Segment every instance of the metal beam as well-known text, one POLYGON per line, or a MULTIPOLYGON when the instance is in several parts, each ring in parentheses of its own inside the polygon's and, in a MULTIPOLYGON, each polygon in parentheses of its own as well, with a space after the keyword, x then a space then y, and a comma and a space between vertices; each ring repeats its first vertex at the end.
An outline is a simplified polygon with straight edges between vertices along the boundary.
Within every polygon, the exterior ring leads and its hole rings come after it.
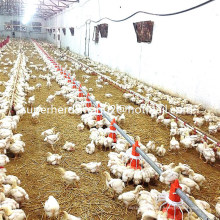
POLYGON ((70 5, 61 1, 58 1, 58 5, 60 5, 60 3, 66 6, 63 7, 67 6, 68 8, 69 6, 70 5))
POLYGON ((51 0, 49 1, 54 5, 52 6, 60 10, 61 11, 63 10, 58 7, 65 7, 66 9, 66 6, 59 6, 51 0))
POLYGON ((59 1, 63 1, 61 2, 65 1, 63 2, 75 3, 80 1, 78 0, 72 1, 70 0, 57 0, 59 1))
MULTIPOLYGON (((69 5, 73 3, 80 2, 77 0, 48 0, 50 1, 49 4, 43 0, 40 0, 39 3, 35 3, 35 5, 39 6, 37 8, 37 14, 39 17, 43 15, 45 15, 42 17, 48 16, 48 17, 56 14, 66 8, 69 8, 69 5), (48 13, 46 14, 42 14, 46 12, 48 13)), ((0 0, 0 14, 5 15, 16 15, 20 16, 23 15, 24 10, 25 6, 27 3, 22 0, 4 0, 6 1, 0 0)))

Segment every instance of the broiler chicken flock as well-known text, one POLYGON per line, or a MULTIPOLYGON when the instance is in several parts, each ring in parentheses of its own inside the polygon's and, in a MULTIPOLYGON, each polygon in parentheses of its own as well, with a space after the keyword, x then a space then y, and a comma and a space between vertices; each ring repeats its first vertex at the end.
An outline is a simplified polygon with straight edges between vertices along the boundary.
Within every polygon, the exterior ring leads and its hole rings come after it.
MULTIPOLYGON (((197 141, 200 141, 201 139, 198 135, 195 138, 194 136, 187 139, 190 135, 186 132, 189 132, 183 125, 173 121, 174 120, 167 119, 167 121, 164 117, 163 121, 166 126, 170 126, 172 130, 171 132, 171 136, 173 141, 171 143, 172 148, 170 149, 174 149, 178 150, 179 146, 179 142, 175 139, 174 139, 176 135, 181 134, 183 135, 181 144, 183 144, 183 147, 196 147, 197 141), (180 126, 179 128, 177 127, 180 126)), ((100 125, 95 121, 95 114, 89 114, 93 117, 91 117, 91 123, 89 120, 89 116, 87 115, 83 115, 82 118, 83 122, 91 128, 91 133, 90 137, 92 142, 88 145, 86 149, 87 153, 91 151, 93 154, 96 145, 97 146, 103 146, 105 138, 107 138, 107 133, 104 129, 100 130, 101 127, 97 128, 93 128, 100 125)), ((118 160, 117 158, 116 161, 120 161, 119 164, 116 162, 112 162, 112 172, 115 176, 115 174, 119 176, 119 178, 122 176, 123 170, 126 170, 126 166, 124 166, 124 161, 120 160, 121 156, 118 156, 118 160)), ((182 181, 187 184, 190 185, 190 183, 195 185, 195 187, 198 191, 199 187, 197 187, 197 183, 193 183, 190 178, 181 176, 182 181)), ((163 147, 153 147, 155 148, 151 151, 153 152, 157 151, 158 153, 159 154, 164 154, 163 147)), ((190 188, 189 186, 182 184, 183 188, 189 192, 190 188)), ((119 150, 119 153, 127 150, 123 146, 121 151, 119 150)), ((145 175, 141 175, 143 176, 149 181, 150 177, 145 175)), ((113 144, 113 150, 114 149, 121 149, 114 147, 118 144, 116 143, 117 144, 113 144)), ((183 173, 186 172, 184 166, 183 173)), ((146 148, 145 147, 146 151, 148 150, 147 146, 146 148)), ((155 115, 158 115, 157 111, 155 115)), ((151 169, 150 171, 152 173, 153 173, 151 169)), ((177 172, 177 176, 179 175, 177 172)), ((192 176, 191 174, 191 178, 193 178, 192 176)), ((152 114, 154 114, 153 111, 152 114)), ((154 177, 157 178, 159 177, 154 177)))
MULTIPOLYGON (((139 145, 144 151, 163 171, 160 177, 145 161, 141 160, 142 170, 134 170, 127 166, 129 159, 126 153, 130 146, 120 134, 116 132, 116 144, 108 135, 112 132, 107 128, 111 124, 104 117, 99 121, 96 120, 97 109, 93 107, 88 109, 86 106, 86 97, 78 97, 78 89, 72 89, 59 73, 50 66, 48 61, 48 68, 54 75, 53 79, 50 74, 46 78, 42 77, 47 83, 49 89, 51 86, 51 81, 54 80, 60 85, 61 90, 56 92, 53 97, 48 97, 47 102, 51 104, 56 95, 62 95, 70 106, 72 115, 81 115, 82 123, 77 126, 77 129, 81 131, 86 127, 90 128, 90 142, 85 149, 88 154, 93 154, 96 148, 113 149, 117 152, 110 152, 109 157, 108 166, 111 172, 116 178, 112 178, 108 172, 104 172, 106 177, 106 186, 119 195, 118 199, 124 202, 127 208, 134 203, 138 203, 138 214, 142 216, 142 219, 156 218, 161 219, 164 214, 160 212, 157 200, 161 193, 155 190, 146 191, 138 184, 148 183, 152 180, 159 180, 169 185, 174 179, 179 178, 182 188, 189 194, 194 190, 199 190, 206 180, 204 176, 194 172, 191 168, 184 164, 174 165, 164 165, 158 162, 153 153, 155 153, 159 156, 163 156, 167 153, 164 145, 156 146, 155 141, 149 141, 146 146, 139 141, 139 145), (122 193, 125 187, 125 184, 131 181, 136 185, 136 189, 129 192, 122 193)), ((170 127, 170 134, 171 138, 170 145, 170 150, 178 150, 181 146, 187 149, 192 147, 199 148, 206 161, 213 161, 213 153, 207 149, 213 150, 213 146, 206 145, 205 142, 203 147, 200 146, 201 140, 198 134, 196 138, 180 123, 176 122, 162 114, 151 104, 143 104, 143 100, 134 95, 125 93, 123 96, 126 100, 129 100, 136 104, 142 105, 143 110, 159 123, 163 123, 165 126, 170 127), (180 135, 180 141, 178 141, 178 135, 180 135)), ((137 86, 137 92, 142 93, 154 94, 154 101, 167 100, 170 104, 174 105, 173 112, 178 107, 184 108, 184 105, 188 104, 186 100, 172 98, 152 88, 131 79, 125 74, 122 75, 111 72, 112 75, 117 75, 117 79, 118 87, 121 80, 125 83, 121 88, 131 89, 137 86)), ((0 142, 0 149, 5 150, 9 150, 15 154, 15 156, 23 152, 24 144, 20 139, 13 140, 13 130, 16 130, 16 126, 12 120, 9 124, 10 129, 0 126, 0 134, 4 141, 0 142)), ((19 117, 24 114, 25 99, 19 97, 26 97, 24 96, 33 92, 35 88, 31 88, 24 82, 24 89, 17 89, 21 94, 14 96, 18 99, 14 106, 19 117)), ((9 193, 18 203, 22 203, 28 199, 26 192, 17 186, 19 181, 11 181, 4 177, 11 186, 9 193)), ((60 213, 59 202, 51 195, 46 202, 44 208, 47 217, 58 217, 60 213)), ((80 178, 75 172, 66 170, 62 168, 58 168, 62 175, 62 178, 67 185, 75 184, 78 185, 80 178)), ((55 127, 42 132, 45 141, 49 143, 52 147, 60 138, 60 133, 55 133, 55 127)), ((98 173, 102 162, 81 163, 81 167, 93 173, 98 173)), ((52 165, 59 164, 62 156, 55 154, 48 153, 47 162, 52 165)), ((117 123, 123 123, 126 115, 122 114, 117 115, 113 112, 109 114, 111 118, 115 118, 117 123)), ((68 151, 75 151, 75 144, 70 142, 66 142, 62 148, 68 151)), ((1 113, 7 114, 7 109, 10 105, 8 96, 6 95, 6 101, 0 101, 4 108, 1 113)), ((107 84, 99 77, 97 83, 97 88, 102 88, 107 84)), ((75 219, 73 216, 64 211, 64 215, 62 219, 75 219)), ((0 163, 5 165, 8 161, 8 157, 0 157, 0 163)), ((15 209, 6 209, 4 212, 14 214, 18 207, 15 209)), ((192 105, 196 113, 200 113, 200 106, 192 105)), ((28 104, 33 105, 35 100, 32 95, 29 99, 28 104)), ((91 74, 93 70, 85 69, 87 74, 91 74)), ((101 108, 107 108, 105 104, 100 103, 101 108)), ((198 126, 201 125, 199 119, 195 119, 198 126)), ((210 127, 210 131, 214 133, 216 129, 210 127)), ((83 67, 75 65, 77 70, 83 67)), ((211 211, 205 207, 202 207, 208 212, 211 211)), ((106 94, 106 97, 111 97, 111 94, 106 94)), ((41 51, 41 56, 45 56, 41 51)), ((66 57, 61 59, 66 61, 66 57)), ((90 77, 85 77, 86 81, 90 77)), ((206 119, 200 121, 206 122, 206 119)))
MULTIPOLYGON (((24 202, 29 200, 29 197, 26 191, 20 186, 21 182, 16 176, 12 175, 7 175, 4 167, 10 160, 5 154, 9 152, 15 155, 14 159, 15 159, 24 152, 25 143, 21 140, 22 134, 14 134, 16 131, 18 123, 26 112, 25 107, 27 103, 25 100, 27 95, 34 91, 34 87, 29 87, 30 72, 26 66, 27 59, 23 53, 19 53, 13 67, 9 73, 8 72, 9 80, 4 83, 5 89, 4 93, 0 99, 0 111, 1 115, 0 120, 0 164, 1 168, 0 177, 0 185, 1 193, 0 206, 4 215, 6 219, 15 220, 22 220, 27 218, 24 212, 21 207, 24 202)), ((28 104, 33 105, 35 101, 35 96, 33 96, 28 98, 28 104)))

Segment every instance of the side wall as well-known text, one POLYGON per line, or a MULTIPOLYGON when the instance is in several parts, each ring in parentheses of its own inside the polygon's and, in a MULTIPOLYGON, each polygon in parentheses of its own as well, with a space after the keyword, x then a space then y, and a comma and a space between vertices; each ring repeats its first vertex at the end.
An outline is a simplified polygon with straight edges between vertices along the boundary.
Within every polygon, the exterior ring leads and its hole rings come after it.
MULTIPOLYGON (((41 29, 41 32, 34 32, 31 26, 32 24, 32 22, 41 22, 43 27, 45 26, 45 22, 43 19, 37 18, 33 18, 29 23, 28 25, 27 23, 27 28, 26 32, 15 31, 15 37, 18 38, 27 38, 42 39, 40 40, 46 39, 46 29, 44 28, 41 29)), ((10 22, 11 20, 22 21, 22 17, 14 16, 6 16, 0 15, 0 37, 3 37, 8 36, 12 37, 12 31, 6 31, 4 28, 5 21, 6 22, 10 22)))
MULTIPOLYGON (((67 33, 65 37, 61 30, 61 47, 68 47, 75 52, 84 55, 88 55, 92 59, 108 65, 112 67, 128 73, 134 77, 144 81, 148 84, 174 95, 186 98, 195 103, 201 103, 207 108, 212 109, 220 113, 220 97, 218 93, 220 85, 220 67, 219 63, 220 51, 220 32, 218 29, 220 22, 219 14, 220 8, 220 2, 216 1, 194 10, 181 14, 173 16, 153 16, 145 14, 138 14, 128 20, 121 22, 112 22, 105 19, 99 23, 109 23, 109 30, 108 39, 100 38, 98 45, 92 39, 95 22, 87 26, 87 40, 86 37, 86 25, 83 25, 87 19, 98 20, 104 17, 108 17, 114 19, 122 19, 132 14, 137 11, 144 11, 156 13, 165 13, 176 12, 202 3, 200 0, 186 0, 182 1, 170 0, 139 0, 138 4, 131 0, 115 0, 107 1, 93 0, 87 1, 83 0, 75 4, 69 9, 47 21, 47 26, 54 27, 67 27, 67 33), (133 22, 143 21, 150 20, 154 21, 154 27, 152 43, 137 43, 136 36, 133 26, 133 22), (71 36, 68 27, 75 27, 75 36, 71 36)), ((57 38, 54 40, 52 35, 47 34, 47 39, 51 42, 57 44, 57 38)))

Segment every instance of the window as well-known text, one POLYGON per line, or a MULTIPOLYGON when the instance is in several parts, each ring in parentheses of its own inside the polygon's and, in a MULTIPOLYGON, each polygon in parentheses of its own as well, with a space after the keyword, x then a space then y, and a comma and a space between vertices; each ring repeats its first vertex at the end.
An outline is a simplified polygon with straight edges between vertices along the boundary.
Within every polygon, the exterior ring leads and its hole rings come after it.
POLYGON ((39 22, 32 22, 32 27, 34 32, 41 32, 41 30, 42 24, 39 22))
POLYGON ((66 28, 62 28, 63 34, 66 35, 66 28))
POLYGON ((12 21, 13 26, 13 30, 16 31, 20 31, 20 21, 12 21))
POLYGON ((4 26, 5 30, 7 30, 11 31, 12 30, 12 26, 11 22, 5 22, 4 26))
POLYGON ((26 26, 21 26, 21 30, 22 32, 26 32, 26 26))

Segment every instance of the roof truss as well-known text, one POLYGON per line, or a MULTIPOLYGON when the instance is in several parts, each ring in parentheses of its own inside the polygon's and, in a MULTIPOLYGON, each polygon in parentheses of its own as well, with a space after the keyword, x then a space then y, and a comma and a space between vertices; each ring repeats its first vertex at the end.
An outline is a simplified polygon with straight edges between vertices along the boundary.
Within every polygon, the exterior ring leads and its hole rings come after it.
MULTIPOLYGON (((43 19, 45 19, 58 13, 69 7, 71 4, 79 2, 79 0, 38 0, 36 4, 37 6, 37 11, 35 15, 35 17, 45 18, 43 19)), ((0 15, 22 16, 24 14, 24 10, 25 6, 27 3, 23 0, 0 0, 0 15)))

